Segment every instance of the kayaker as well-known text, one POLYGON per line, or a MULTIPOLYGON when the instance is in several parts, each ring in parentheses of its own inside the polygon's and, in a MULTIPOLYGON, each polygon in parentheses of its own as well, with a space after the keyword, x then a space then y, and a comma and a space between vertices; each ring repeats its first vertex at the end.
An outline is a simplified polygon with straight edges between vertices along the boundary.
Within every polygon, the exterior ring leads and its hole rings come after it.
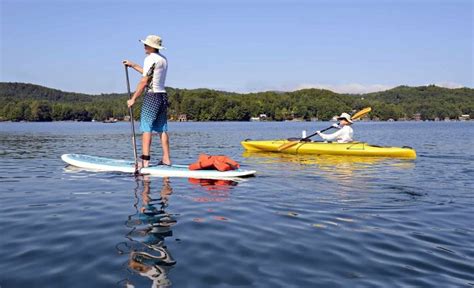
POLYGON ((339 125, 335 124, 333 126, 340 129, 336 132, 331 134, 326 134, 319 131, 316 132, 323 140, 332 142, 345 143, 351 142, 353 141, 352 136, 353 138, 353 130, 350 126, 353 122, 352 123, 351 116, 347 113, 342 113, 337 119, 339 122, 340 120, 339 125))
POLYGON ((162 165, 171 165, 169 146, 169 140, 167 122, 167 111, 168 101, 165 86, 165 82, 168 64, 167 58, 159 52, 163 49, 161 36, 153 35, 148 35, 145 40, 140 40, 144 45, 146 56, 144 62, 143 68, 139 65, 128 60, 124 60, 123 64, 134 69, 143 76, 137 86, 136 90, 131 99, 127 101, 128 107, 132 107, 137 99, 145 90, 145 94, 141 110, 140 129, 142 133, 142 167, 148 167, 150 159, 150 148, 152 141, 152 133, 155 132, 159 134, 163 150, 162 160, 157 164, 162 165))

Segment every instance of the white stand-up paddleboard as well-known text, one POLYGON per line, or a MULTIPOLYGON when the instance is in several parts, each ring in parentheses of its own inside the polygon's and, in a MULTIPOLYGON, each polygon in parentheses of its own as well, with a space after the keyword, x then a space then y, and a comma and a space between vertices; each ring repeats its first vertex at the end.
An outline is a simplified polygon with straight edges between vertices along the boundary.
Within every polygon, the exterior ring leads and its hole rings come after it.
MULTIPOLYGON (((140 169, 141 174, 148 174, 153 176, 168 177, 178 177, 204 179, 226 179, 253 176, 257 171, 240 169, 222 172, 215 170, 189 170, 187 165, 174 165, 170 166, 162 165, 158 165, 140 169)), ((98 171, 112 171, 130 173, 135 173, 134 161, 121 160, 78 154, 65 154, 61 156, 63 161, 69 164, 80 168, 98 171)))

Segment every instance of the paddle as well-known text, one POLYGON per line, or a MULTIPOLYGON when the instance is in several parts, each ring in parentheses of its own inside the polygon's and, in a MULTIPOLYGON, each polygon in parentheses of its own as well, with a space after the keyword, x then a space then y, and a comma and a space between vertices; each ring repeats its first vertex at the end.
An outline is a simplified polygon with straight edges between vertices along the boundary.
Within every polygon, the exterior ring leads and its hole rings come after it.
POLYGON ((372 110, 371 107, 366 107, 368 108, 365 108, 361 110, 354 114, 351 118, 353 120, 357 120, 363 117, 368 114, 372 110))
MULTIPOLYGON (((297 144, 305 141, 318 134, 317 132, 308 136, 297 141, 292 141, 282 145, 278 147, 278 151, 282 151, 291 147, 292 147, 297 144)), ((367 114, 371 111, 371 107, 368 107, 361 110, 354 114, 351 118, 353 120, 357 120, 361 118, 367 114)), ((324 132, 328 130, 333 128, 333 126, 327 128, 320 131, 318 132, 324 132)))
MULTIPOLYGON (((135 132, 134 120, 132 107, 129 107, 129 113, 131 124, 132 137, 133 147, 135 166, 135 170, 134 174, 137 175, 139 174, 138 165, 137 147, 136 143, 135 132)), ((129 76, 128 71, 128 67, 124 64, 126 76, 127 88, 129 96, 129 99, 133 98, 132 97, 130 86, 129 76)))

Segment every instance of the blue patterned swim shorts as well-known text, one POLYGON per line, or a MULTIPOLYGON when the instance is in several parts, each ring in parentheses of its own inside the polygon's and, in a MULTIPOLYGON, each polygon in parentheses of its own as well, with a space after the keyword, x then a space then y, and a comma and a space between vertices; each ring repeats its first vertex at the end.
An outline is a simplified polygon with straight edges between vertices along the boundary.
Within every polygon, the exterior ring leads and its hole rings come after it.
POLYGON ((168 101, 167 94, 163 93, 147 92, 144 97, 143 103, 141 109, 140 129, 142 133, 147 132, 164 132, 168 131, 167 124, 167 113, 168 101))

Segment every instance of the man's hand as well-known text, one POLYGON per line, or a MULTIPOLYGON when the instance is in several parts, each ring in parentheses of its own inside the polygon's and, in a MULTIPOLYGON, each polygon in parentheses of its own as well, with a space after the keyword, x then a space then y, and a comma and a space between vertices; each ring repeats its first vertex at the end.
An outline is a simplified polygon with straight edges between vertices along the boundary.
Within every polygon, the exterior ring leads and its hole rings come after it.
POLYGON ((135 100, 133 98, 129 100, 127 100, 127 104, 128 108, 130 108, 135 104, 135 100))
POLYGON ((129 67, 135 70, 141 74, 143 74, 143 68, 139 65, 131 61, 127 60, 123 60, 122 63, 127 67, 129 67))
POLYGON ((125 66, 130 67, 132 67, 136 64, 128 60, 123 60, 122 62, 125 66))
POLYGON ((316 134, 319 134, 317 135, 321 134, 321 131, 316 131, 316 134))
POLYGON ((331 127, 338 129, 340 128, 339 124, 335 123, 331 125, 333 126, 331 127))

